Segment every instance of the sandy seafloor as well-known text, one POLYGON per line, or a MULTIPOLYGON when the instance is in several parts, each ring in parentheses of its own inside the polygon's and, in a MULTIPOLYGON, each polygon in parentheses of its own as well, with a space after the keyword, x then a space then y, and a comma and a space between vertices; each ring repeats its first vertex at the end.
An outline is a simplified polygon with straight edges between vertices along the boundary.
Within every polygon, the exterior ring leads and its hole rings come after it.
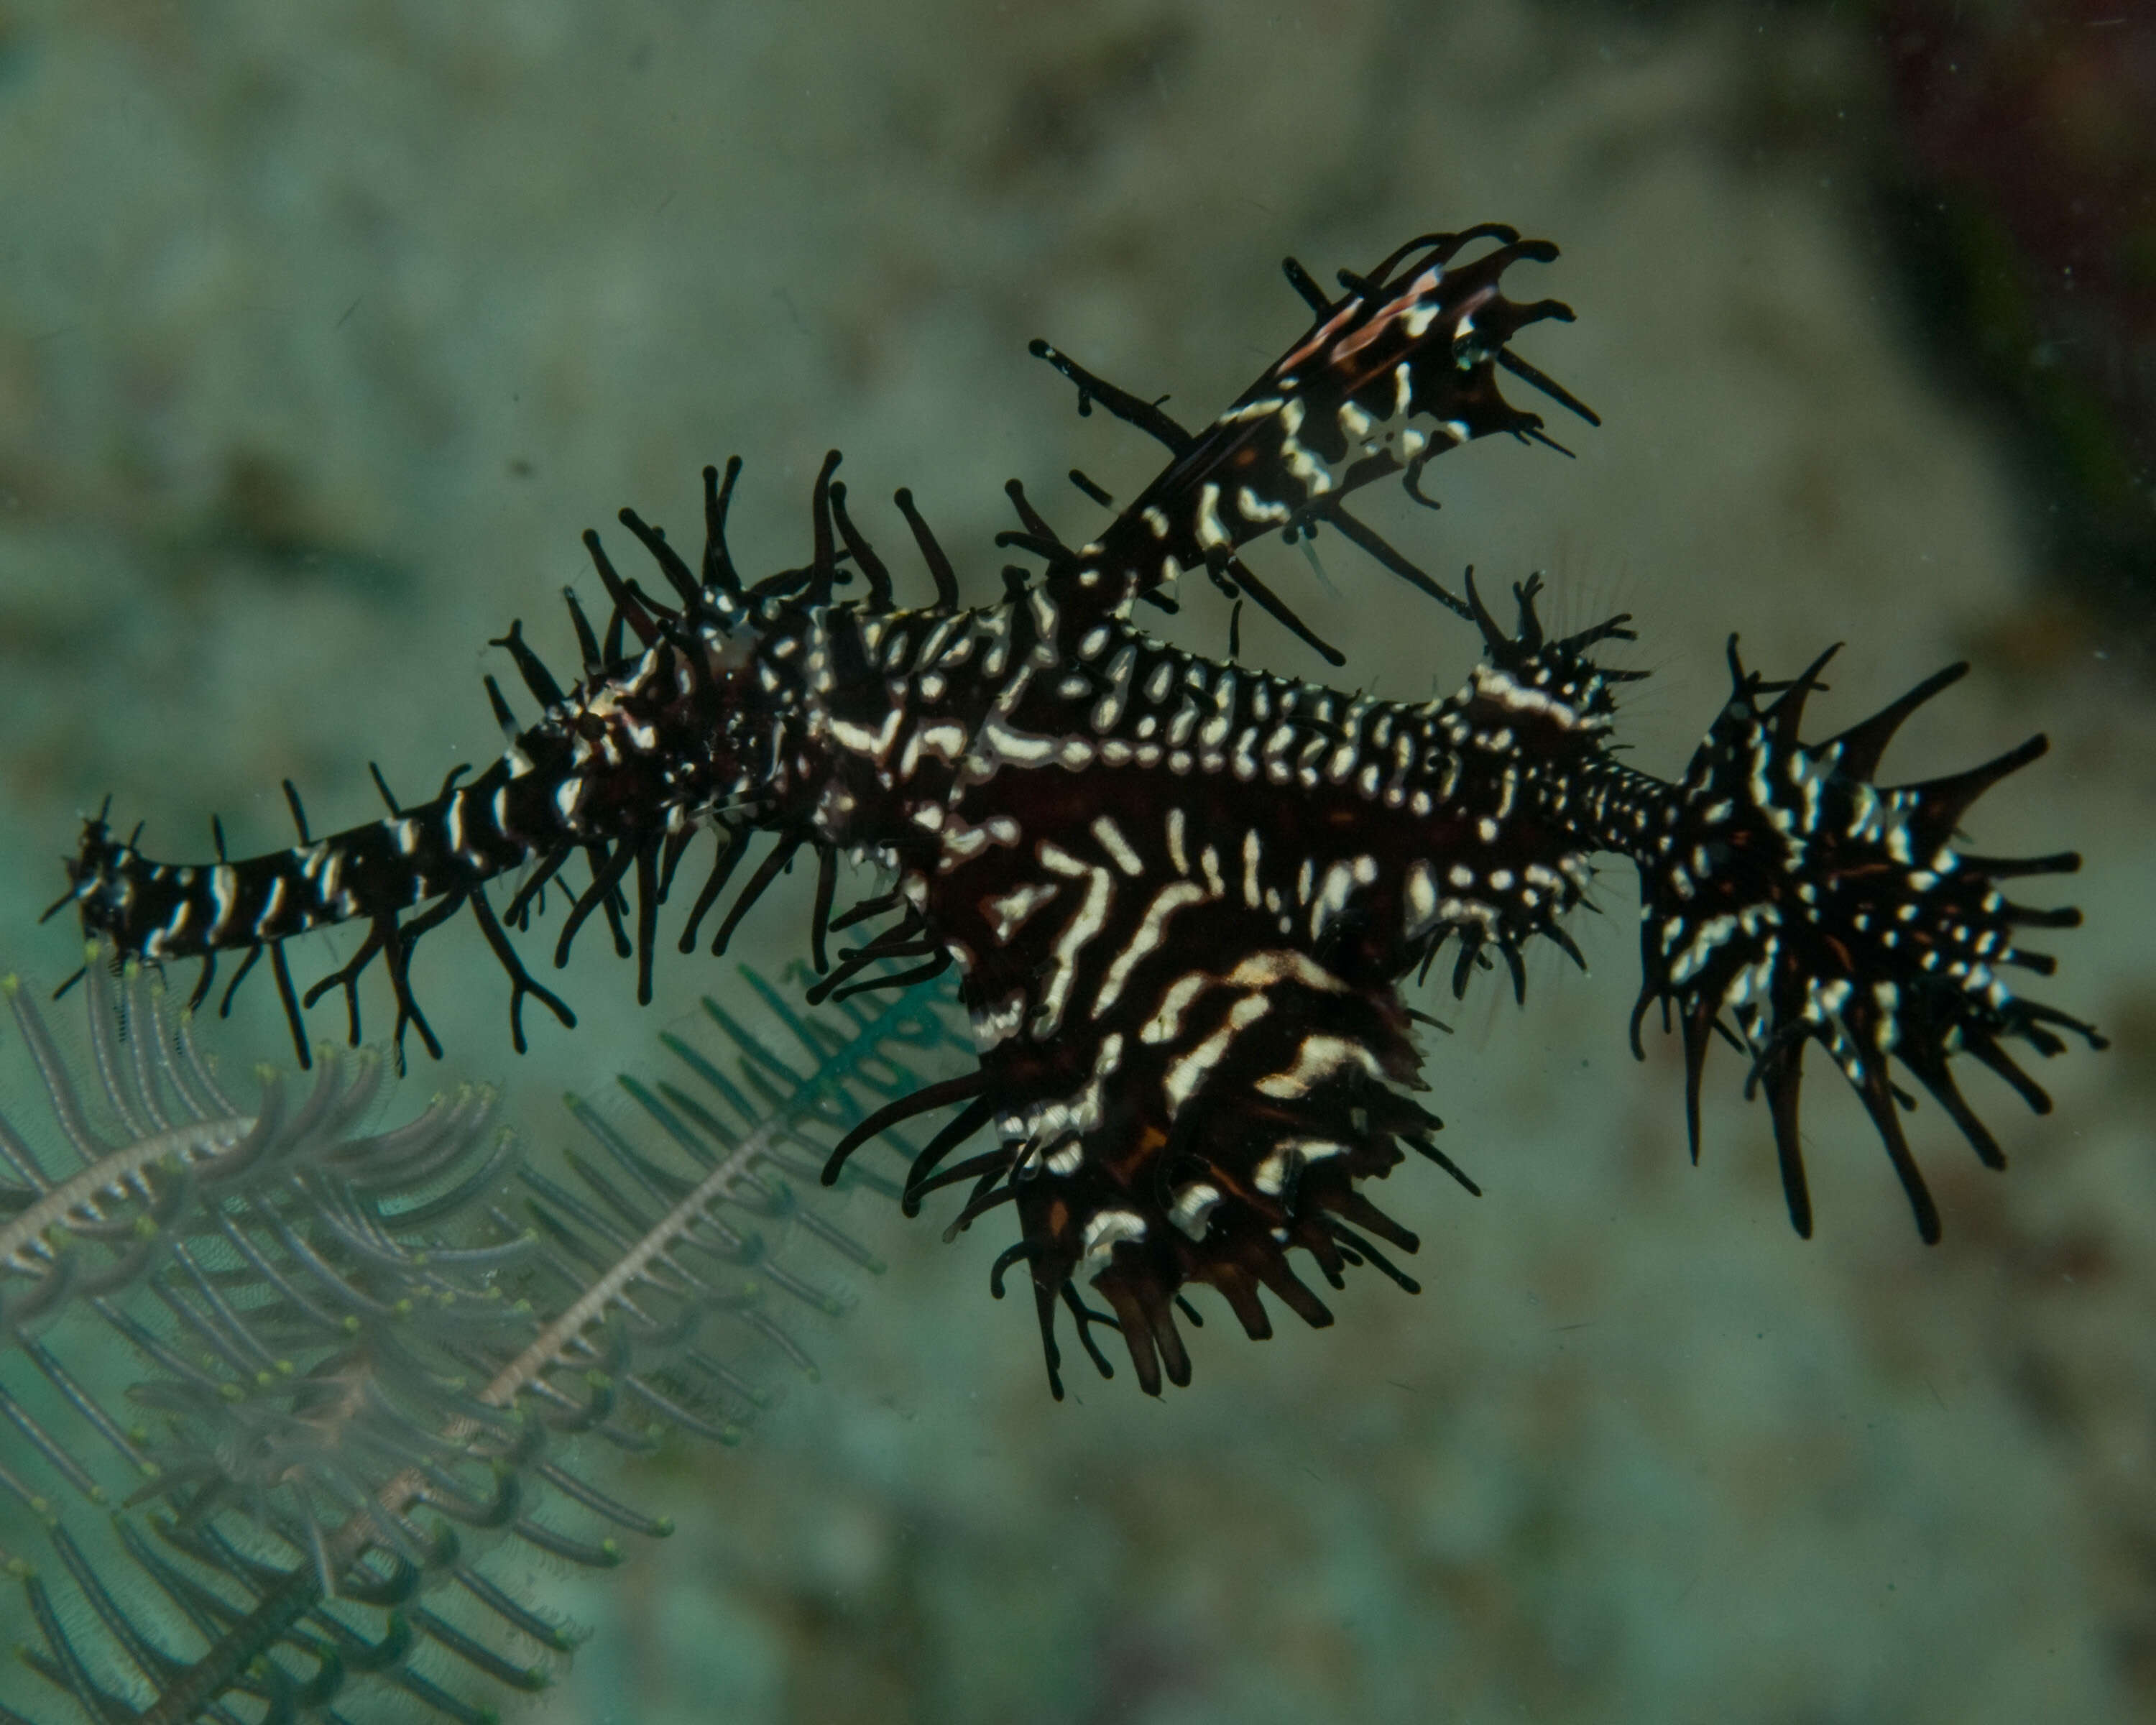
MULTIPOLYGON (((1635 892, 1620 867, 1576 929, 1594 974, 1537 954, 1526 1010, 1478 980, 1429 1065, 1447 1147, 1486 1187, 1479 1204, 1418 1166, 1381 1195, 1424 1239, 1415 1300, 1366 1275, 1335 1301, 1338 1326, 1250 1345, 1219 1314, 1195 1340, 1196 1384, 1156 1403, 1077 1368, 1065 1405, 1046 1396, 1028 1302, 987 1298, 994 1226, 959 1244, 857 1200, 847 1219, 892 1265, 814 1344, 825 1369, 732 1454, 683 1448, 633 1481, 680 1530, 605 1578, 530 1577, 593 1634, 550 1695, 513 1717, 562 1722, 1955 1721, 2128 1720, 2156 1710, 2156 1173, 2148 1157, 2156 716, 2148 675, 2038 581, 2001 434, 1926 371, 1861 178, 1875 93, 1833 16, 1713 8, 1659 20, 1532 3, 998 5, 142 4, 82 0, 0 12, 0 879, 11 961, 54 978, 74 962, 69 930, 34 927, 81 812, 105 792, 162 855, 198 859, 214 809, 244 850, 286 843, 279 778, 300 783, 319 829, 374 818, 369 758, 412 794, 495 744, 478 678, 511 617, 566 658, 558 587, 588 578, 576 535, 627 502, 692 539, 701 464, 747 455, 736 550, 753 567, 798 561, 815 462, 839 443, 860 513, 926 593, 884 495, 908 483, 984 598, 1014 473, 1075 537, 1099 517, 1059 480, 1074 461, 1127 495, 1150 456, 1024 355, 1036 333, 1202 420, 1302 326, 1277 258, 1364 266, 1411 232, 1502 219, 1565 248, 1533 281, 1580 312, 1521 345, 1604 414, 1601 432, 1552 424, 1579 458, 1486 441, 1431 470, 1436 516, 1389 497, 1367 512, 1436 572, 1550 570, 1560 620, 1636 613, 1635 761, 1674 774, 1723 696, 1722 639, 1784 671, 1845 639, 1819 725, 1852 719, 1956 656, 1977 667, 1888 762, 1907 778, 1973 762, 2043 728, 2054 752, 1979 809, 1983 849, 2087 852, 2054 999, 2117 1034, 2113 1052, 2053 1065, 2057 1112, 2037 1121, 1980 1073, 1969 1080, 2014 1164, 1988 1176, 1933 1106, 1910 1127, 1948 1225, 1927 1251, 1854 1101, 1815 1076, 1806 1106, 1818 1239, 1789 1233, 1763 1111, 1743 1104, 1732 1056, 1712 1068, 1703 1166, 1686 1165, 1674 1044, 1629 1058, 1635 892)), ((424 947, 418 979, 458 1074, 503 1078, 538 1140, 567 1137, 552 1093, 651 1061, 651 1035, 732 973, 670 958, 649 1011, 596 943, 567 984, 585 1024, 510 1055, 501 978, 467 935, 424 947)), ((1474 653, 1466 630, 1333 543, 1330 597, 1276 552, 1270 567, 1370 688, 1417 699, 1457 683, 1474 653)), ((806 925, 802 877, 752 919, 746 956, 782 963, 806 925)), ((1245 656, 1307 676, 1324 667, 1255 617, 1245 656)), ((1184 637, 1221 647, 1224 608, 1195 594, 1184 637)))

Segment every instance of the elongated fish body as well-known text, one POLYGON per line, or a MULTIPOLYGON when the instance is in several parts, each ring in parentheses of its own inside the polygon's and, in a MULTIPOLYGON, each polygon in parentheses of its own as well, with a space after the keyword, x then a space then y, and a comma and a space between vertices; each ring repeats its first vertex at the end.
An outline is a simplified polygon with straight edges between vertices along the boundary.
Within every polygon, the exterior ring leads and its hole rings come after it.
POLYGON ((1079 391, 1164 444, 1169 464, 1091 543, 1068 546, 1012 484, 1021 528, 1002 536, 1040 567, 1008 570, 1002 603, 963 609, 949 562, 902 491, 897 499, 937 588, 933 605, 900 608, 888 567, 852 522, 831 455, 815 485, 810 562, 747 584, 723 535, 737 463, 706 472, 706 546, 693 571, 659 530, 623 511, 672 593, 662 603, 587 542, 612 608, 603 640, 570 598, 583 674, 564 689, 512 629, 503 641, 543 716, 521 726, 490 678, 504 755, 425 804, 267 856, 174 867, 88 823, 65 901, 125 955, 205 958, 199 1000, 221 952, 269 952, 298 1040, 303 1007, 341 988, 358 1035, 357 978, 382 957, 406 1028, 439 1052, 410 983, 418 937, 469 906, 510 978, 516 1044, 526 996, 574 1022, 516 953, 549 883, 581 855, 555 958, 595 912, 636 952, 647 999, 660 909, 690 843, 713 830, 718 853, 683 922, 685 953, 762 834, 775 838, 717 925, 716 953, 762 891, 805 849, 818 859, 812 999, 957 968, 978 1066, 880 1111, 840 1142, 831 1165, 913 1114, 946 1117, 911 1163, 906 1207, 948 1183, 969 1186, 952 1230, 1009 1203, 1019 1231, 993 1275, 1027 1266, 1053 1387, 1060 1396, 1059 1307, 1101 1368, 1094 1326, 1119 1330, 1143 1389, 1190 1374, 1177 1316, 1194 1284, 1217 1290, 1253 1337, 1270 1333, 1265 1292, 1312 1324, 1331 1319, 1290 1258, 1304 1252, 1329 1282, 1365 1264, 1414 1287, 1390 1257, 1417 1245, 1364 1191, 1412 1148, 1476 1190, 1437 1144, 1404 982, 1450 943, 1455 992, 1495 957, 1522 990, 1522 950, 1539 937, 1578 956, 1563 927, 1604 856, 1629 858, 1641 880, 1643 982, 1632 1033, 1657 1002, 1682 1034, 1691 1137, 1707 1048, 1717 1032, 1743 1051, 1769 1112, 1792 1223, 1811 1228, 1797 1109, 1805 1047, 1820 1045, 1862 1099, 1929 1241, 1940 1224, 1902 1130, 1892 1064, 1915 1076, 1989 1164, 2004 1158, 1949 1069, 1965 1053, 2047 1108, 2005 1045, 2052 1054, 2089 1027, 2012 991, 2006 972, 2051 968, 2019 932, 2078 919, 2010 902, 2002 881, 2076 867, 2077 858, 1988 859, 1956 847, 1960 818, 1984 788, 2042 752, 2041 738, 1959 776, 1892 788, 1874 783, 1881 752, 1903 719, 1963 673, 1953 666, 1834 738, 1805 742, 1800 721, 1826 655, 1789 682, 1766 683, 1730 652, 1732 693, 1680 783, 1634 772, 1613 753, 1618 687, 1637 675, 1597 659, 1629 619, 1549 639, 1527 581, 1501 625, 1473 583, 1450 590, 1348 513, 1356 490, 1395 474, 1414 491, 1435 457, 1492 431, 1546 440, 1539 418, 1504 400, 1503 369, 1590 421, 1594 415, 1508 346, 1520 329, 1570 311, 1503 295, 1504 271, 1556 250, 1495 226, 1410 241, 1332 299, 1291 263, 1313 326, 1222 415, 1199 434, 1036 343, 1079 391), (1479 630, 1486 656, 1455 695, 1412 705, 1348 694, 1168 646, 1136 614, 1198 573, 1340 660, 1240 555, 1250 542, 1334 531, 1479 630), (283 950, 293 935, 351 920, 370 925, 359 952, 300 999, 283 950), (839 857, 886 867, 892 889, 834 916, 839 857), (829 932, 876 916, 885 926, 833 960, 829 932))

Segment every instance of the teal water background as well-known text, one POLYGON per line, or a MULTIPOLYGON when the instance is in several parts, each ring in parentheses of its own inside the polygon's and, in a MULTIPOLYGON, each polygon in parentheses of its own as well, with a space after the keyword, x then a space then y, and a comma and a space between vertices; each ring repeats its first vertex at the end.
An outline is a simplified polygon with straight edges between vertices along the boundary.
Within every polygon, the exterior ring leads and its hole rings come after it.
MULTIPOLYGON (((1337 1327, 1250 1345, 1218 1319, 1195 1338, 1196 1384, 1157 1403, 1075 1373, 1070 1403, 1048 1400, 1028 1303, 987 1298, 994 1228, 960 1242, 855 1203, 846 1220, 893 1263, 815 1347, 824 1366, 738 1453, 676 1453, 634 1481, 681 1530, 604 1579, 531 1575, 593 1634, 533 1721, 1042 1722, 2132 1719, 2156 1704, 2156 1523, 2149 874, 2156 724, 2147 677, 2038 578, 2003 434, 1928 372, 1860 171, 1876 95, 1859 44, 1832 9, 1624 12, 1502 0, 1445 7, 547 4, 151 7, 106 0, 0 18, 0 949, 52 978, 77 962, 70 928, 36 926, 80 814, 106 793, 157 855, 200 860, 214 809, 243 851, 288 842, 279 779, 297 780, 319 832, 374 816, 370 758, 410 798, 496 745, 478 680, 511 617, 560 665, 572 655, 558 588, 589 579, 576 535, 626 503, 693 539, 701 464, 744 454, 736 554, 764 570, 805 555, 808 481, 836 444, 864 526, 926 595, 887 493, 911 485, 978 600, 994 593, 1010 474, 1075 537, 1099 517, 1059 476, 1073 464, 1128 495, 1154 456, 1025 355, 1038 334, 1194 422, 1224 403, 1302 327, 1277 259, 1363 268, 1412 232, 1496 219, 1564 247, 1531 284, 1579 311, 1521 345, 1604 415, 1603 430, 1552 424, 1579 459, 1486 442, 1434 466, 1435 516, 1388 496, 1368 516, 1437 573, 1549 572, 1558 621, 1636 614, 1636 762, 1674 774, 1724 696, 1723 638, 1773 670, 1846 639, 1819 724, 1856 718, 1954 657, 1977 667, 1888 759, 1902 777, 1961 767, 2046 729, 2055 752, 1978 810, 1982 849, 2087 853, 2053 999, 2121 1034, 2112 1055, 2058 1063, 2046 1121, 1974 1078, 2014 1167, 1988 1176, 1934 1107, 1911 1126, 1948 1231, 1926 1251, 1856 1105, 1815 1081, 1806 1105, 1818 1240, 1789 1235, 1763 1112, 1742 1102, 1733 1056, 1712 1066, 1703 1167, 1686 1166, 1675 1047, 1628 1055, 1635 898, 1618 872, 1575 929, 1594 974, 1537 954, 1525 1011, 1481 978, 1430 1050, 1445 1145, 1488 1196, 1404 1169, 1389 1206, 1424 1235, 1417 1300, 1367 1276, 1336 1300, 1337 1327)), ((651 1009, 591 942, 566 985, 584 1026, 510 1054, 501 979, 468 930, 429 940, 417 979, 459 1075, 500 1078, 542 1138, 563 1085, 596 1089, 726 973, 670 958, 651 1009)), ((1466 629, 1334 543, 1327 593, 1281 552, 1267 565, 1351 660, 1339 680, 1407 698, 1454 687, 1474 656, 1466 629)), ((798 875, 753 916, 743 952, 775 969, 797 952, 812 883, 798 875)), ((1245 657, 1309 676, 1324 667, 1262 618, 1245 619, 1245 657)), ((1198 593, 1177 631, 1220 651, 1225 608, 1198 593)), ((230 1045, 279 1046, 266 986, 230 1045)))

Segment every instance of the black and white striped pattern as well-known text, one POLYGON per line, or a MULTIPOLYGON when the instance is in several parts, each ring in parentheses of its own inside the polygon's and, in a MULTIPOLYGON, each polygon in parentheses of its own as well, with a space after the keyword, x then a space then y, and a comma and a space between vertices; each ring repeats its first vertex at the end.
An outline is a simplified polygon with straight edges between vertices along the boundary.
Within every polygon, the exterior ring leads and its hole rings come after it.
POLYGON ((611 608, 603 644, 570 600, 583 676, 564 691, 513 629, 504 642, 542 716, 521 727, 489 680, 506 752, 478 778, 361 827, 263 857, 175 868, 90 823, 74 865, 73 901, 88 929, 149 960, 267 952, 298 1037, 301 1010, 283 943, 315 927, 366 921, 362 950, 305 997, 344 989, 380 957, 407 1025, 434 1047, 409 979, 418 937, 469 906, 512 984, 572 1023, 513 947, 566 863, 584 861, 554 952, 601 915, 649 983, 658 910, 692 840, 714 830, 718 853, 684 922, 685 952, 759 834, 773 841, 717 925, 713 952, 798 853, 817 858, 814 997, 957 967, 980 1066, 864 1120, 834 1151, 832 1168, 906 1114, 957 1107, 912 1163, 906 1202, 970 1181, 954 1230, 1009 1203, 1021 1232, 995 1273, 1025 1263, 1057 1393, 1059 1307, 1099 1365, 1093 1327, 1117 1328, 1145 1389, 1189 1374, 1176 1315, 1193 1285, 1213 1287, 1253 1336, 1268 1332, 1262 1291, 1313 1323, 1330 1316, 1288 1260, 1303 1252, 1329 1281, 1363 1264, 1413 1286, 1385 1255, 1417 1244, 1359 1189, 1414 1149, 1475 1189, 1435 1145, 1402 982, 1453 942, 1455 993, 1495 954, 1522 987, 1522 949, 1540 937, 1578 956, 1563 927, 1603 854, 1630 859, 1644 881, 1644 993, 1681 1019, 1693 1121, 1707 1044, 1717 1027, 1752 1051, 1799 1229, 1810 1222, 1794 1124, 1802 1047, 1819 1041, 1859 1090, 1932 1237, 1938 1222, 1896 1119, 1889 1058, 1913 1070, 1988 1162, 1999 1152, 1947 1073, 1964 1050, 2045 1106, 2002 1042, 2056 1051, 2056 1026, 2093 1031, 2008 991, 1999 966, 2048 968, 2011 931, 2072 919, 2008 903, 1995 881, 2071 867, 2073 859, 1986 860, 1954 848, 1953 824, 1980 789, 2040 752, 2040 742, 1960 778, 1881 792, 1871 781, 1892 729, 1950 673, 1823 746, 1796 736, 1816 665, 1767 708, 1747 673, 1681 785, 1630 770, 1613 752, 1616 685, 1630 675, 1594 657, 1626 619, 1550 641, 1525 583, 1512 629, 1500 628, 1470 579, 1453 593, 1345 511, 1354 490, 1492 430, 1540 437, 1540 421, 1499 394, 1498 369, 1593 417, 1507 345, 1516 331, 1568 311, 1504 297, 1502 273, 1555 249, 1495 228, 1411 241, 1332 300, 1292 264, 1313 328, 1200 434, 1042 347, 1081 391, 1168 446, 1168 468, 1090 544, 1067 546, 1013 485, 1022 529, 1004 538, 1043 564, 993 605, 962 609, 951 565, 902 491, 896 499, 935 585, 934 603, 906 609, 826 461, 814 492, 809 562, 745 583, 726 548, 723 524, 737 465, 706 471, 706 546, 693 571, 658 530, 623 512, 675 596, 662 604, 588 545, 611 608), (1487 656, 1455 695, 1415 705, 1346 693, 1173 648, 1137 627, 1133 607, 1198 569, 1337 660, 1240 555, 1254 539, 1335 531, 1479 629, 1487 656), (839 856, 890 870, 891 891, 834 916, 839 856), (875 915, 892 920, 832 960, 827 936, 875 915), (487 889, 514 872, 521 882, 499 912, 487 889))

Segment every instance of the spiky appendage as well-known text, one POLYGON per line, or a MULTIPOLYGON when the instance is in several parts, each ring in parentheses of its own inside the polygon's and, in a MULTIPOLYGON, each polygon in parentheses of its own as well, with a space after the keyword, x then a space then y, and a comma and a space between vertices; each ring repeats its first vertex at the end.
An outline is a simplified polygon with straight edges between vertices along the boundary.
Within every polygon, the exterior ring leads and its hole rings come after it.
POLYGON ((1641 861, 1643 988, 1631 1021, 1635 1052, 1646 1009, 1659 999, 1684 1037, 1688 1133, 1697 1160, 1699 1090, 1711 1035, 1717 1032, 1750 1058, 1745 1094, 1764 1091, 1792 1223, 1809 1237, 1812 1211, 1799 1144, 1799 1101, 1804 1047, 1820 1042, 1853 1086, 1887 1148, 1927 1244, 1940 1237, 1938 1213, 1911 1154, 1896 1111, 1914 1102, 1889 1076, 1896 1059, 1938 1101, 1988 1168, 2005 1166, 1998 1142, 1958 1091, 1948 1063, 1964 1051, 1999 1076, 2039 1114, 2051 1101, 2002 1045, 2016 1038, 2048 1057, 2065 1046, 2055 1026, 2106 1046, 2092 1026, 2010 991, 2001 966, 2051 974, 2052 958, 2015 945, 2019 928, 2076 927, 2078 911, 2031 908, 2008 901, 1999 884, 2014 877, 2076 871, 2076 854, 2005 860, 1958 851, 1951 841, 1963 814, 1989 788, 2046 752, 2043 736, 1962 773, 1891 788, 1871 783, 1885 747, 1916 708, 1962 677, 1967 665, 1949 665, 1872 716, 1817 745, 1798 736, 1804 705, 1834 648, 1785 685, 1743 669, 1730 639, 1732 696, 1691 761, 1656 859, 1641 861))
POLYGON ((1567 449, 1543 434, 1542 417, 1507 401, 1497 383, 1500 367, 1593 426, 1600 421, 1584 403, 1511 349, 1512 337, 1539 321, 1573 320, 1570 307, 1552 299, 1515 302, 1502 291, 1502 278, 1515 264, 1551 262, 1558 248, 1492 223, 1453 233, 1423 234, 1395 249, 1368 273, 1338 272, 1342 295, 1336 300, 1292 258, 1283 261, 1288 280, 1317 317, 1310 330, 1211 423, 1194 434, 1149 401, 1104 381, 1043 341, 1031 349, 1078 387, 1081 413, 1096 403, 1163 444, 1173 460, 1090 545, 1074 553, 1035 520, 1002 540, 1047 557, 1046 588, 1073 622, 1090 621, 1136 598, 1158 598, 1186 572, 1202 570, 1231 598, 1245 594, 1335 666, 1345 658, 1309 630, 1289 603, 1239 558, 1240 547, 1281 530, 1290 542, 1330 525, 1395 574, 1467 619, 1470 604, 1422 572, 1343 507, 1361 487, 1396 474, 1417 501, 1435 506, 1419 488, 1424 470, 1439 454, 1477 438, 1502 433, 1567 449))
POLYGON ((1181 1290, 1193 1284, 1214 1287, 1253 1340, 1272 1334, 1260 1289, 1314 1327, 1331 1325, 1332 1313, 1290 1266, 1289 1254, 1305 1251, 1332 1288, 1343 1286, 1343 1268, 1369 1262, 1410 1293, 1419 1290, 1367 1236, 1410 1255, 1419 1241, 1357 1189, 1359 1181, 1383 1178, 1403 1159, 1398 1142, 1434 1132, 1440 1122, 1393 1086, 1419 1085, 1406 1014, 1390 989, 1352 989, 1299 953, 1255 952, 1181 1006, 1170 1001, 1132 1043, 1115 1046, 1108 1085, 1089 1087, 1075 1110, 1032 1110, 1003 1182, 1015 1200, 1022 1239, 1004 1257, 1029 1263, 1051 1388, 1060 1396, 1055 1305, 1066 1304, 1096 1365, 1085 1290, 1106 1301, 1142 1390, 1158 1394, 1162 1377, 1180 1387, 1191 1377, 1174 1307, 1197 1321, 1181 1290))
POLYGON ((1330 1326, 1333 1315, 1289 1260, 1305 1251, 1330 1286, 1343 1287, 1345 1269, 1370 1265, 1409 1293, 1419 1289, 1385 1254, 1416 1252, 1419 1241, 1358 1189, 1360 1182, 1385 1178, 1410 1147, 1444 1168, 1471 1194, 1479 1190, 1429 1139, 1442 1123, 1403 1091, 1422 1089, 1409 1013, 1390 986, 1355 986, 1301 953, 1275 946, 1185 973, 1163 999, 1131 997, 1132 1010, 1094 1045, 1089 1070, 1073 1069, 1069 1045, 1046 1050, 1015 1038, 989 1050, 978 1071, 913 1094, 856 1125, 834 1152, 827 1181, 851 1153, 902 1118, 963 1105, 913 1158, 902 1199, 908 1214, 943 1187, 971 1186, 945 1238, 1008 1204, 1016 1209, 1020 1236, 996 1261, 990 1288, 1000 1299, 1007 1271, 1021 1264, 1030 1272, 1050 1391, 1063 1397, 1058 1306, 1074 1317, 1080 1341, 1104 1377, 1113 1371, 1091 1334, 1096 1323, 1120 1330, 1142 1389, 1188 1384, 1192 1368, 1175 1317, 1201 1322, 1183 1294, 1194 1284, 1216 1289, 1253 1340, 1273 1333, 1261 1290, 1313 1327, 1330 1326), (991 1150, 952 1163, 951 1153, 985 1128, 998 1140, 991 1150))
MULTIPOLYGON (((345 995, 350 1041, 361 1040, 359 981, 379 957, 394 991, 398 1066, 408 1027, 436 1059, 443 1051, 415 998, 411 960, 420 939, 467 908, 511 984, 511 1040, 524 1051, 523 1003, 535 999, 567 1029, 577 1022, 568 1005, 531 976, 511 938, 546 911, 550 886, 567 907, 552 953, 558 969, 594 913, 603 919, 619 956, 636 956, 639 1003, 651 999, 659 911, 691 842, 709 828, 717 851, 680 932, 685 954, 759 834, 775 840, 719 920, 710 952, 718 957, 751 907, 805 848, 819 863, 819 889, 809 939, 820 971, 833 907, 835 847, 810 821, 814 789, 789 797, 772 732, 798 708, 799 676, 773 669, 795 660, 838 587, 861 575, 868 596, 841 609, 873 630, 897 608, 889 572, 848 516, 836 450, 827 454, 811 490, 812 556, 809 563, 745 584, 726 547, 726 520, 741 461, 703 470, 706 542, 695 570, 660 530, 625 508, 619 518, 650 556, 677 603, 669 606, 617 570, 594 531, 583 536, 611 609, 597 631, 572 589, 563 591, 583 675, 564 689, 514 624, 499 640, 542 714, 521 729, 493 675, 483 681, 506 751, 475 778, 456 767, 429 803, 404 803, 372 768, 388 818, 316 839, 291 781, 284 783, 299 843, 281 852, 233 859, 213 817, 216 860, 192 865, 159 863, 113 833, 102 813, 86 822, 68 869, 69 890, 45 915, 74 906, 86 933, 151 964, 192 957, 203 961, 191 1005, 209 998, 222 952, 242 952, 218 1011, 266 952, 300 1065, 311 1059, 304 1011, 333 990, 345 995), (367 935, 348 962, 301 991, 285 947, 294 937, 349 922, 366 923, 367 935), (521 875, 497 911, 487 887, 511 874, 521 875), (771 655, 758 675, 747 665, 750 635, 771 655), (578 859, 589 880, 573 885, 563 868, 578 859)), ((938 603, 916 618, 941 619, 956 602, 948 562, 904 490, 896 498, 936 583, 938 603)))

